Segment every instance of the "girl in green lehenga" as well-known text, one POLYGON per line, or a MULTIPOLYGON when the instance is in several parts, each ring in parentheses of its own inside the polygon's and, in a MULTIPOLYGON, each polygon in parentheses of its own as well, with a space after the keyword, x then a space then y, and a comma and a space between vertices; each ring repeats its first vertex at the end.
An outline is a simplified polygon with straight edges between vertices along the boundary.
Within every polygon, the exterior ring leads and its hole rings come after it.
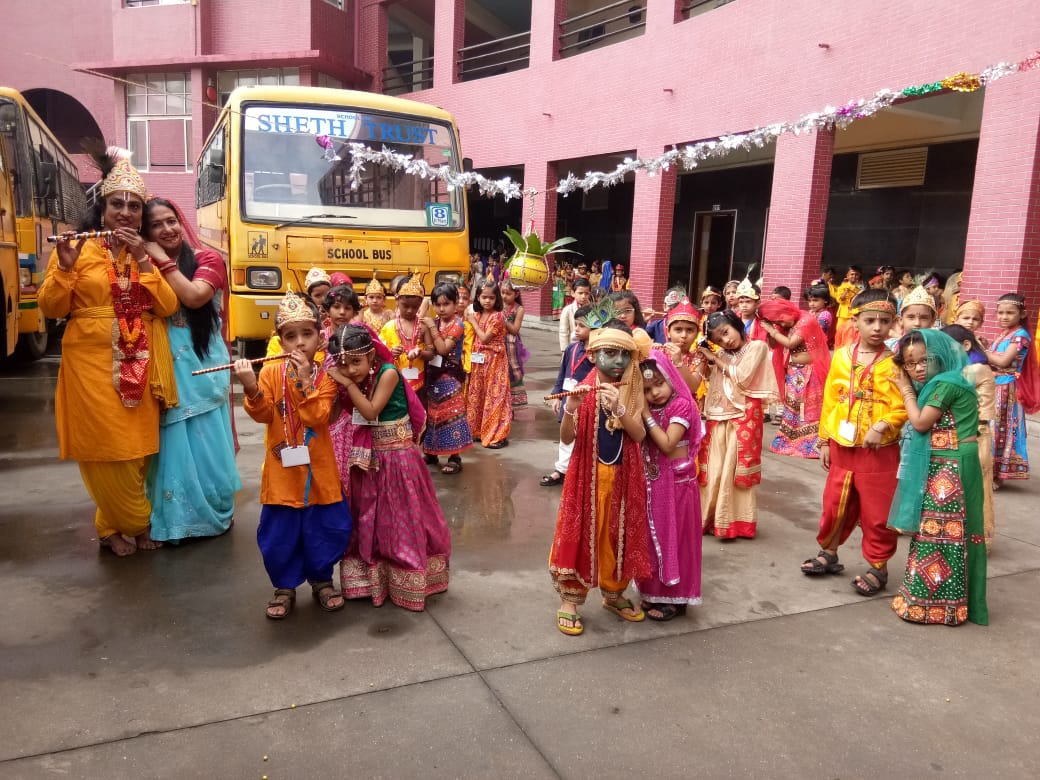
POLYGON ((958 625, 967 620, 984 626, 989 622, 986 601, 986 557, 982 513, 983 487, 977 448, 978 406, 975 388, 962 374, 968 359, 956 341, 940 331, 928 329, 910 332, 900 340, 895 360, 903 369, 897 381, 904 398, 909 423, 904 429, 898 485, 887 524, 898 531, 913 533, 904 580, 891 606, 902 619, 913 622, 958 625))

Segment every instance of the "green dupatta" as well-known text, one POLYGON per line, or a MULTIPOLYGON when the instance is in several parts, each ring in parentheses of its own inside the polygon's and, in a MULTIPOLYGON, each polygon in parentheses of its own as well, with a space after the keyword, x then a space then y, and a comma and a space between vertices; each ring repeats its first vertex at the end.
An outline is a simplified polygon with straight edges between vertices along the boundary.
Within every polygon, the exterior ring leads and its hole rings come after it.
MULTIPOLYGON (((903 428, 897 488, 890 508, 887 526, 903 532, 918 532, 920 525, 920 518, 931 458, 931 430, 919 433, 908 421, 903 428)), ((933 375, 924 384, 912 381, 920 405, 922 399, 926 400, 940 383, 954 384, 974 391, 974 385, 964 377, 963 372, 968 365, 967 354, 959 343, 946 334, 934 329, 922 329, 914 332, 923 337, 929 361, 929 374, 933 375)), ((897 349, 902 349, 902 339, 897 349)))

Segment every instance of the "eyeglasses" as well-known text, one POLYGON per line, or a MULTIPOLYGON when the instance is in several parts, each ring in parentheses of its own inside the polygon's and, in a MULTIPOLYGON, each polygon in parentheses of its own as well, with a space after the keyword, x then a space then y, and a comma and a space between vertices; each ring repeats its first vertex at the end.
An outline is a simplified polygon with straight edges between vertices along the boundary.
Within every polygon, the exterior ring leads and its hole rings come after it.
POLYGON ((630 315, 634 314, 634 308, 627 308, 625 309, 615 309, 615 313, 619 315, 630 315))
POLYGON ((917 361, 904 361, 903 365, 904 369, 908 370, 912 370, 918 367, 918 366, 922 367, 927 368, 930 358, 927 357, 917 361))

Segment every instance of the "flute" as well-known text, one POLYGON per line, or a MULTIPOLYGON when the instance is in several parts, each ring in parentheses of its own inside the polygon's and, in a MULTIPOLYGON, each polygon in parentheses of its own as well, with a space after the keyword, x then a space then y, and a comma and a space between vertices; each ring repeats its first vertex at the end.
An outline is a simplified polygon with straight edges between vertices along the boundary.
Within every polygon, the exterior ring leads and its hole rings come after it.
MULTIPOLYGON (((69 240, 75 240, 91 238, 109 238, 114 236, 114 230, 104 230, 100 231, 91 231, 79 232, 69 237, 69 240)), ((66 237, 59 235, 51 235, 46 238, 47 242, 52 243, 56 243, 66 237)))
MULTIPOLYGON (((581 395, 597 389, 597 386, 587 385, 580 385, 573 390, 544 396, 545 401, 568 398, 573 395, 581 395)), ((625 381, 620 383, 602 383, 602 385, 607 385, 615 387, 623 386, 627 384, 625 381)))
MULTIPOLYGON (((194 376, 232 369, 233 369, 236 363, 221 365, 193 371, 190 375, 194 376)), ((252 364, 259 364, 289 358, 291 353, 286 352, 281 354, 253 359, 249 361, 252 364)))

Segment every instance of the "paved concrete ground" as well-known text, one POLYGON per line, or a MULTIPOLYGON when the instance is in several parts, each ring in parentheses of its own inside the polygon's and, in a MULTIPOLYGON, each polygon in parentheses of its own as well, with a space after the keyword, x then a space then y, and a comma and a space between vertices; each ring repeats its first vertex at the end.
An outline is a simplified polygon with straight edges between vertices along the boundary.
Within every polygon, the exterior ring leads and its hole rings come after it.
MULTIPOLYGON (((538 401, 555 376, 555 335, 533 330, 526 339, 536 355, 528 382, 535 405, 520 413, 508 450, 468 452, 462 477, 433 476, 454 538, 451 587, 422 614, 352 601, 342 613, 322 614, 304 594, 290 620, 276 624, 261 615, 270 590, 255 543, 263 431, 238 410, 243 486, 234 530, 224 537, 118 560, 96 548, 91 507, 74 464, 57 461, 52 418, 57 358, 0 373, 0 588, 4 612, 0 625, 0 778, 74 778, 553 777, 1033 777, 1040 776, 1037 594, 1040 590, 1039 482, 1010 485, 997 496, 999 535, 990 566, 990 627, 918 627, 897 620, 884 597, 864 600, 851 590, 847 576, 807 579, 796 568, 812 552, 823 476, 817 463, 766 455, 758 540, 725 544, 705 538, 703 606, 670 623, 624 624, 589 601, 585 636, 570 639, 556 631, 546 558, 560 491, 536 485, 555 459, 554 419, 538 401)), ((859 570, 854 545, 843 554, 850 576, 859 570)), ((905 561, 905 542, 894 565, 898 572, 905 561)))

